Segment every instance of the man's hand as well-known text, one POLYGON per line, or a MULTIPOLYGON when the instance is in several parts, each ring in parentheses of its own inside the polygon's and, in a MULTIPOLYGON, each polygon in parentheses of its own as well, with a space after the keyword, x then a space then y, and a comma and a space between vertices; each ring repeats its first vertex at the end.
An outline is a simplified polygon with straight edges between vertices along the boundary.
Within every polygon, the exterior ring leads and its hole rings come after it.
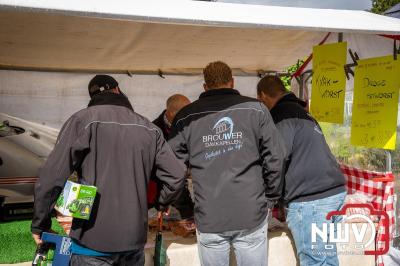
POLYGON ((42 244, 41 235, 39 234, 32 233, 33 238, 36 244, 37 245, 38 245, 42 244))
POLYGON ((162 219, 163 215, 165 214, 167 216, 169 215, 170 211, 169 207, 165 207, 167 208, 163 208, 163 209, 158 211, 157 216, 158 219, 162 219))
POLYGON ((162 212, 166 213, 168 212, 169 214, 169 205, 164 205, 160 204, 157 200, 157 202, 155 202, 154 207, 158 212, 162 212))
MULTIPOLYGON (((32 233, 32 236, 36 244, 37 245, 42 244, 43 241, 41 239, 41 234, 32 233)), ((53 234, 57 234, 58 233, 53 230, 51 229, 46 232, 48 232, 53 234)))

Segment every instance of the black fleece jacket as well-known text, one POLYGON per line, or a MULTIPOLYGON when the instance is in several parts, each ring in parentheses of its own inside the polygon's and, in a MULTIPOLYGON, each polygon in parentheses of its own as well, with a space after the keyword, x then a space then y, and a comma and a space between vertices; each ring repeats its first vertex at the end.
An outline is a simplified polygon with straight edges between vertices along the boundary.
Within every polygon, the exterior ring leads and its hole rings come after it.
POLYGON ((274 124, 269 112, 264 105, 255 99, 241 96, 238 91, 231 89, 215 89, 202 93, 198 100, 182 109, 176 116, 169 142, 174 152, 181 161, 190 165, 194 189, 195 200, 195 219, 196 225, 200 232, 211 233, 253 228, 262 223, 266 216, 267 212, 281 196, 283 185, 283 170, 285 154, 284 145, 274 124))

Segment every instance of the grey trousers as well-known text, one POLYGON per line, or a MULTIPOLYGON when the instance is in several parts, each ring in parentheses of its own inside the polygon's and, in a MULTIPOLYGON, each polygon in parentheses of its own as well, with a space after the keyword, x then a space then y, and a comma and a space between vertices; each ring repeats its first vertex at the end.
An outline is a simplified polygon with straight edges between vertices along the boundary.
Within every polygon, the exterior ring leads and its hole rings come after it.
POLYGON ((200 261, 202 266, 228 266, 230 263, 230 253, 231 245, 233 246, 236 257, 237 266, 266 266, 268 263, 268 244, 267 235, 268 223, 270 214, 268 213, 266 219, 259 225, 252 229, 247 229, 234 231, 230 231, 218 233, 202 233, 197 230, 197 238, 200 261))
POLYGON ((114 255, 108 256, 98 256, 100 257, 92 256, 78 255, 72 254, 70 264, 72 266, 143 266, 145 262, 144 249, 139 249, 130 252, 120 253, 114 255))

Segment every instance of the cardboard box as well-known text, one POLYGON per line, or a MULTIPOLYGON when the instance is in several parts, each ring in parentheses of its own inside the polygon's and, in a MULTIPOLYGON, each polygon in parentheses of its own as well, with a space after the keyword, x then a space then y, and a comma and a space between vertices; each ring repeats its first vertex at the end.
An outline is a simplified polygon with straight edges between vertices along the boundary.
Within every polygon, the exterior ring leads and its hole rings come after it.
POLYGON ((92 209, 97 190, 96 186, 91 186, 79 184, 71 181, 67 181, 64 188, 57 201, 55 207, 55 209, 63 215, 68 216, 75 218, 88 220, 92 209))

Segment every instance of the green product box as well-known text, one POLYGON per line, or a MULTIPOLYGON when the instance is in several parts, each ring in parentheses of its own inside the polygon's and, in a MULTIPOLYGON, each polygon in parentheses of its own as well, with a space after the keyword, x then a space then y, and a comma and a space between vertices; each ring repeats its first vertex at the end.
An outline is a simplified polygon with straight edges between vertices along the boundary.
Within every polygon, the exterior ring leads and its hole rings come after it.
POLYGON ((92 209, 96 194, 97 190, 96 186, 91 186, 79 184, 71 181, 67 181, 63 190, 58 199, 56 203, 55 208, 58 212, 65 216, 70 216, 74 218, 83 219, 88 220, 92 209))

